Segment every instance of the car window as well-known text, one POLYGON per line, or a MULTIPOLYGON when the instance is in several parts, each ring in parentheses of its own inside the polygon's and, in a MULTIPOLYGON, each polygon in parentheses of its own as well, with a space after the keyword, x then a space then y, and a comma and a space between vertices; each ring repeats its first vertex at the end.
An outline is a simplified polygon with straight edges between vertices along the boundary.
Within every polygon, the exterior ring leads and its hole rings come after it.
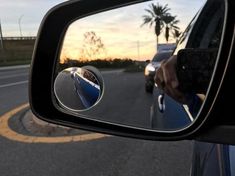
POLYGON ((160 62, 164 60, 169 58, 170 57, 172 52, 162 52, 164 53, 159 53, 155 55, 152 61, 155 62, 160 62))
MULTIPOLYGON (((199 17, 189 38, 188 44, 187 44, 186 48, 191 48, 198 49, 196 48, 207 49, 212 49, 209 51, 213 51, 213 58, 209 59, 205 57, 204 60, 205 70, 208 69, 202 74, 206 75, 207 74, 208 79, 211 79, 214 66, 216 61, 216 57, 219 47, 221 40, 221 36, 223 27, 223 23, 225 8, 224 2, 222 1, 215 1, 213 4, 211 0, 211 2, 207 3, 205 7, 206 11, 203 12, 199 17)), ((194 117, 197 116, 200 106, 198 106, 195 111, 190 112, 194 117)), ((208 89, 209 85, 209 81, 204 85, 206 90, 208 89)), ((201 94, 204 98, 205 94, 205 93, 201 94)), ((195 62, 194 62, 196 66, 199 63, 195 62)))
POLYGON ((213 3, 208 3, 205 9, 208 9, 203 13, 201 14, 197 21, 191 34, 190 33, 190 38, 187 45, 187 48, 208 48, 213 46, 218 48, 219 47, 220 39, 223 27, 224 12, 225 8, 224 3, 223 1, 218 1, 218 0, 213 3))

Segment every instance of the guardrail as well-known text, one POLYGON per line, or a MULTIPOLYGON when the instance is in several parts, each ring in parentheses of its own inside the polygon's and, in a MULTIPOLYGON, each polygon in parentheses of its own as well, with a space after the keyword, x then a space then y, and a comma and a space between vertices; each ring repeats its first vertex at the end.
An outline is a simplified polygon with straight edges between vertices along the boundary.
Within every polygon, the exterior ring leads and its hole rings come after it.
POLYGON ((36 40, 36 37, 34 36, 28 36, 26 37, 5 37, 1 38, 4 40, 2 41, 6 40, 10 41, 11 40, 36 40))

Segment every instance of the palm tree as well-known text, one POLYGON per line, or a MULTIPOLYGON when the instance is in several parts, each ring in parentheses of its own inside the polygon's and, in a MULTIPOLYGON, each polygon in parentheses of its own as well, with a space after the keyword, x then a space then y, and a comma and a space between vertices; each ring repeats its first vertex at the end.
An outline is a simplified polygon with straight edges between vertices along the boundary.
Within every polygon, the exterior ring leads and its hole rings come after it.
POLYGON ((175 30, 179 31, 179 27, 177 26, 176 26, 179 22, 179 20, 176 20, 176 16, 173 16, 169 14, 167 14, 162 17, 162 18, 164 22, 165 26, 165 37, 168 44, 170 33, 170 31, 174 31, 175 30))
POLYGON ((141 16, 143 17, 143 24, 140 26, 146 25, 144 24, 149 24, 149 25, 151 28, 154 23, 155 27, 155 31, 157 44, 158 44, 158 38, 161 33, 162 29, 164 26, 164 24, 163 17, 167 15, 170 8, 168 8, 168 4, 167 4, 164 6, 163 6, 158 3, 156 5, 152 3, 152 4, 149 5, 149 9, 145 9, 145 11, 149 14, 141 16))
POLYGON ((176 39, 176 44, 178 44, 179 40, 178 40, 181 34, 182 33, 178 30, 176 29, 175 28, 172 32, 173 37, 176 39))

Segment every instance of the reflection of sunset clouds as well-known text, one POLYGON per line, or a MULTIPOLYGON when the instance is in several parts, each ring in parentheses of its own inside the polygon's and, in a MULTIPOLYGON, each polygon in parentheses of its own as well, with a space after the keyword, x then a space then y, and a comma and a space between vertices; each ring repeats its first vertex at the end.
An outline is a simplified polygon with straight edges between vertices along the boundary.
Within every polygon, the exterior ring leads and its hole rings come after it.
POLYGON ((79 50, 82 50, 83 34, 88 30, 95 31, 98 36, 101 37, 102 42, 104 43, 108 58, 126 58, 137 59, 137 41, 139 44, 140 58, 144 59, 149 58, 148 59, 152 58, 156 51, 155 46, 155 42, 156 42, 154 33, 152 35, 152 29, 146 28, 142 28, 138 25, 132 25, 123 27, 116 25, 116 28, 113 23, 112 26, 108 26, 106 27, 97 25, 97 28, 85 27, 79 27, 82 26, 87 26, 82 23, 78 23, 80 24, 72 26, 68 30, 64 44, 62 55, 62 58, 65 58, 64 54, 65 55, 70 58, 79 58, 79 50))
MULTIPOLYGON (((63 46, 63 50, 61 53, 61 62, 66 58, 77 59, 81 58, 81 52, 83 44, 84 38, 84 33, 94 31, 98 37, 100 37, 105 47, 105 53, 96 55, 96 59, 115 58, 128 58, 136 60, 138 58, 142 60, 151 59, 156 51, 156 37, 154 33, 154 27, 150 28, 148 26, 140 27, 143 22, 142 16, 146 13, 144 9, 148 8, 149 4, 156 1, 151 1, 146 3, 142 3, 135 5, 130 6, 105 12, 95 15, 84 18, 72 23, 69 28, 66 35, 63 46)), ((186 6, 181 6, 185 4, 177 4, 172 0, 161 2, 161 0, 157 2, 159 2, 162 4, 168 4, 171 9, 171 13, 177 16, 180 21, 179 26, 183 31, 187 25, 204 2, 205 0, 199 3, 195 1, 189 2, 184 1, 186 6), (189 4, 194 5, 192 9, 188 8, 189 4)), ((164 32, 159 38, 159 43, 165 43, 164 32)), ((169 43, 173 43, 175 40, 172 38, 170 38, 169 43)), ((180 3, 184 0, 179 0, 180 3)))

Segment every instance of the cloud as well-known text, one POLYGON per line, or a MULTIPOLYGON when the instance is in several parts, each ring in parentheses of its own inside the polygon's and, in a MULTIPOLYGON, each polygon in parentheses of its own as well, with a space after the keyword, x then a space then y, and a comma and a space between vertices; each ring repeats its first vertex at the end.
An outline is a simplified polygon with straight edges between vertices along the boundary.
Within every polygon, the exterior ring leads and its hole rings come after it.
POLYGON ((51 1, 45 0, 16 0, 18 1, 1 0, 0 7, 1 11, 0 12, 0 17, 2 25, 3 31, 4 36, 10 36, 15 35, 13 36, 19 35, 19 19, 21 24, 23 34, 27 35, 31 33, 31 34, 36 35, 40 23, 43 17, 49 9, 58 4, 65 1, 66 0, 49 0, 51 1), (21 21, 20 19, 21 16, 21 21))
MULTIPOLYGON (((150 28, 146 25, 147 26, 139 27, 143 22, 142 16, 146 13, 145 9, 149 7, 150 4, 158 2, 163 5, 168 4, 171 10, 172 15, 176 15, 180 21, 179 26, 182 32, 184 30, 196 13, 202 6, 205 2, 205 0, 197 1, 199 0, 190 0, 192 1, 184 0, 161 0, 157 1, 150 1, 126 7, 116 9, 90 16, 80 19, 75 22, 71 24, 66 37, 64 48, 66 51, 72 55, 74 47, 78 51, 82 45, 83 37, 84 32, 94 31, 98 36, 100 36, 107 49, 109 57, 128 57, 136 58, 137 56, 138 46, 139 48, 140 54, 145 56, 141 58, 146 58, 151 59, 156 51, 156 37, 154 33, 154 27, 150 28)), ((159 38, 160 43, 165 43, 164 32, 159 38)), ((172 37, 169 42, 173 42, 175 41, 172 37)), ((77 52, 76 55, 80 55, 77 52)))

